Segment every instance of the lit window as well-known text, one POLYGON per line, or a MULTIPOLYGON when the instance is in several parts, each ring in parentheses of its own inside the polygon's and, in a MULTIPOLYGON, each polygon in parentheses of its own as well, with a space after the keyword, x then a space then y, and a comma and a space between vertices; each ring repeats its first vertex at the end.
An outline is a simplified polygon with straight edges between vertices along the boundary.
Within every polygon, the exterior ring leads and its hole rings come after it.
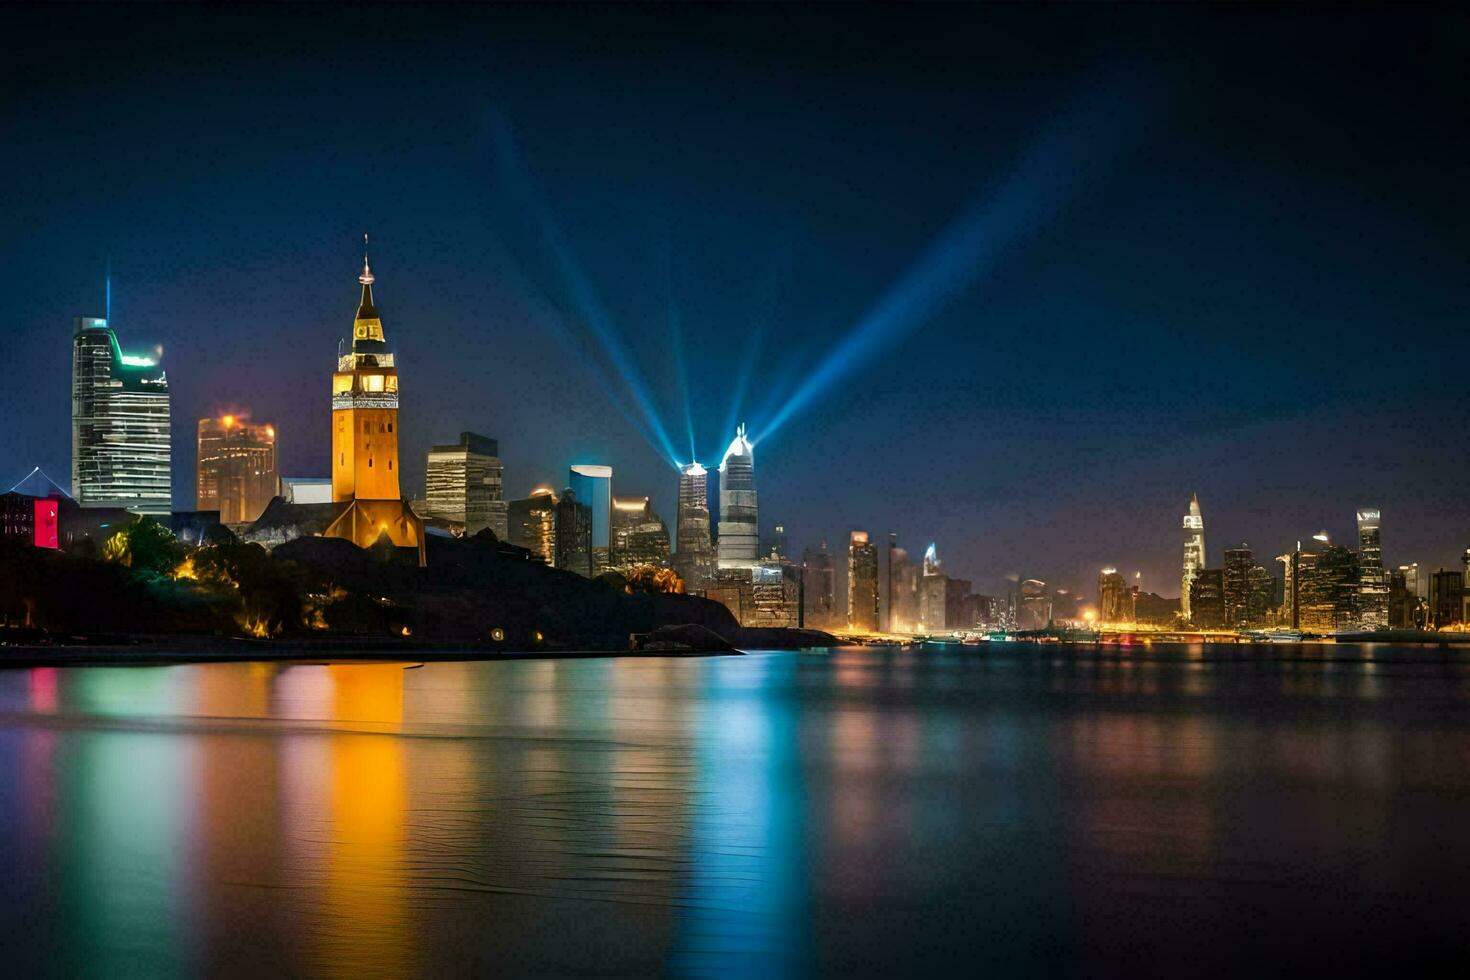
POLYGON ((333 382, 333 393, 338 394, 350 392, 352 385, 352 379, 350 375, 334 375, 333 382))
POLYGON ((369 374, 362 377, 363 386, 363 390, 370 392, 380 392, 384 391, 384 376, 379 374, 369 374))
POLYGON ((386 390, 390 392, 396 392, 398 389, 398 379, 396 375, 386 377, 386 390))

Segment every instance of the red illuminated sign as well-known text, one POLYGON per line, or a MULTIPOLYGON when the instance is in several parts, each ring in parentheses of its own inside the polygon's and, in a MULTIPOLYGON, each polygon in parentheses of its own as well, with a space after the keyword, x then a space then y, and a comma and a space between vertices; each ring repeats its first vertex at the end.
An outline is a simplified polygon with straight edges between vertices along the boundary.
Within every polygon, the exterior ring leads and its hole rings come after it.
POLYGON ((37 498, 34 503, 34 542, 36 547, 52 549, 58 549, 58 502, 53 499, 37 498))

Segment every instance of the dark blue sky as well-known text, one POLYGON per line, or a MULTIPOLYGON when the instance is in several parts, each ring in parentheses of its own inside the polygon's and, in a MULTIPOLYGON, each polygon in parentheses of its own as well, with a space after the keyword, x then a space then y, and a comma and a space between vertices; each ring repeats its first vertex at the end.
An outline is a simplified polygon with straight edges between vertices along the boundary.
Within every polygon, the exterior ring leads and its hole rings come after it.
POLYGON ((405 492, 421 494, 423 450, 468 428, 500 439, 509 494, 563 479, 570 461, 610 462, 617 492, 648 492, 672 522, 675 473, 649 438, 634 391, 640 388, 679 452, 717 460, 738 417, 754 429, 763 524, 784 520, 796 544, 893 529, 914 550, 935 539, 950 570, 991 591, 1012 571, 1091 591, 1099 565, 1144 571, 1144 586, 1177 595, 1180 517, 1192 490, 1203 500, 1212 562, 1241 539, 1270 555, 1322 527, 1347 537, 1356 505, 1382 507, 1386 559, 1449 564, 1470 541, 1464 390, 1470 247, 1470 19, 1452 9, 1347 13, 1259 8, 818 8, 67 10, 16 15, 4 48, 0 314, 8 378, 0 394, 0 484, 40 465, 65 483, 69 468, 69 331, 72 316, 101 313, 103 263, 112 256, 114 322, 127 348, 162 344, 175 398, 175 504, 192 506, 194 420, 225 407, 277 422, 288 474, 326 474, 329 370, 355 307, 359 236, 371 231, 379 306, 402 367, 405 492), (825 364, 832 382, 767 432, 779 407, 825 364), (860 323, 881 341, 827 364, 860 323), (684 411, 673 337, 681 338, 691 418, 684 411), (947 232, 970 235, 959 252, 934 246, 947 232))

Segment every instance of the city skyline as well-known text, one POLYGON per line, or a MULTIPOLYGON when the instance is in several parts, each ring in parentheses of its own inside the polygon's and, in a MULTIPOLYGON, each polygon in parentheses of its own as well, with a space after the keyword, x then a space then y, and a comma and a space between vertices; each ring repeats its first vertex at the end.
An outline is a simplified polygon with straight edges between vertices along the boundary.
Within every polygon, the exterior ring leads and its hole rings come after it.
MULTIPOLYGON (((964 282, 908 329, 901 357, 852 357, 832 385, 767 434, 765 427, 898 285, 928 280, 909 274, 1048 132, 1094 75, 1065 71, 1044 84, 1011 79, 1006 96, 962 112, 922 66, 952 49, 930 35, 910 54, 885 57, 861 130, 832 100, 860 69, 837 55, 830 77, 794 67, 781 80, 810 90, 814 109, 786 124, 781 90, 699 40, 712 24, 738 53, 756 40, 730 13, 670 14, 665 34, 639 43, 678 78, 713 58, 716 90, 745 114, 746 156, 688 122, 690 103, 665 95, 639 103, 638 74, 618 57, 592 58, 638 93, 592 92, 572 65, 551 90, 478 86, 451 69, 435 122, 459 140, 426 156, 390 64, 365 78, 299 66, 237 99, 226 81, 180 95, 151 122, 135 114, 171 81, 131 72, 151 48, 106 54, 121 87, 105 90, 86 78, 5 109, 23 153, 6 163, 14 187, 40 167, 70 182, 44 213, 25 203, 6 218, 3 260, 14 281, 0 300, 21 372, 0 398, 11 418, 0 445, 7 486, 35 466, 66 474, 67 361, 56 345, 75 316, 108 315, 129 349, 162 349, 173 403, 173 506, 187 506, 195 467, 188 421, 240 407, 283 426, 281 473, 319 477, 328 441, 313 369, 344 334, 340 278, 364 226, 380 241, 396 345, 417 384, 403 434, 404 490, 422 489, 425 451, 469 429, 500 440, 509 501, 587 458, 613 462, 621 491, 651 495, 658 514, 675 514, 677 478, 639 403, 644 396, 678 452, 694 429, 691 457, 711 465, 737 421, 749 421, 761 462, 761 512, 789 528, 796 549, 861 528, 942 544, 948 568, 995 595, 1009 573, 1091 593, 1099 567, 1142 572, 1145 590, 1177 592, 1179 501, 1195 490, 1207 504, 1211 542, 1251 541, 1259 561, 1326 526, 1335 541, 1354 540, 1353 513, 1367 502, 1385 514, 1384 567, 1455 568, 1470 527, 1430 406, 1459 394, 1453 366, 1411 341, 1454 330, 1466 302, 1463 232, 1441 216, 1459 212, 1465 188, 1450 178, 1466 137, 1441 131, 1456 104, 1424 80, 1446 70, 1433 19, 1280 17, 1272 40, 1250 40, 1250 17, 1230 24, 1199 53, 1200 68, 1131 57, 1122 25, 1045 40, 1059 60, 1155 73, 1171 101, 1135 121, 1144 129, 1059 215, 1037 222, 985 280, 964 282), (1390 79, 1351 78, 1330 94, 1307 68, 1277 63, 1260 79, 1225 57, 1303 43, 1333 63, 1386 36, 1429 44, 1418 64, 1390 79), (104 158, 48 156, 43 128, 58 115, 74 120, 79 142, 108 147, 104 158), (224 173, 197 169, 179 134, 239 163, 224 173), (596 176, 572 166, 594 142, 610 147, 596 176), (357 141, 355 105, 367 106, 378 141, 357 141), (680 154, 666 155, 637 132, 680 136, 680 154), (561 230, 548 251, 524 233, 528 223, 561 230), (1367 121, 1385 127, 1379 149, 1351 137, 1367 121), (885 86, 918 80, 920 98, 890 99, 885 86), (404 190, 423 168, 445 176, 431 189, 404 190), (594 116, 640 121, 618 136, 594 116), (828 189, 832 172, 845 172, 851 188, 828 189), (111 310, 101 286, 111 256, 111 310)), ((275 13, 263 35, 281 51, 316 42, 341 55, 334 18, 275 13)), ((563 65, 537 13, 482 14, 507 52, 519 45, 563 65)), ((1039 38, 1050 25, 1017 11, 934 12, 928 27, 962 16, 994 24, 997 36, 1039 38)), ((896 21, 871 11, 853 21, 860 51, 886 50, 896 21)), ((1172 11, 1148 15, 1152 38, 1193 39, 1200 21, 1172 11)), ((1007 73, 1020 56, 992 50, 955 71, 1007 73)), ((186 15, 154 42, 210 47, 186 15)), ((390 16, 351 38, 373 52, 389 48, 390 16)), ((32 87, 39 48, 8 67, 17 93, 32 87)), ((794 15, 793 44, 820 36, 819 14, 794 15)))

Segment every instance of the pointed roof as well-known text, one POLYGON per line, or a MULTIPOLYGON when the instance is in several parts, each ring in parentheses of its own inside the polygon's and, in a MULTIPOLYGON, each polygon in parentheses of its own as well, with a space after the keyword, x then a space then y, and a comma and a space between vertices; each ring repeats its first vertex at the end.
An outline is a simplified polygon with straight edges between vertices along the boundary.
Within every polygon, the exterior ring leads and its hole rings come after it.
POLYGON ((62 497, 70 499, 70 495, 36 466, 28 475, 12 487, 9 492, 31 497, 43 498, 62 497))
POLYGON ((379 320, 379 315, 375 306, 372 293, 372 285, 376 280, 370 268, 367 250, 368 240, 368 235, 364 233, 364 254, 363 269, 357 280, 362 284, 360 305, 356 318, 360 320, 367 319, 379 320))
POLYGON ((723 472, 726 464, 731 456, 745 456, 753 458, 752 445, 747 439, 745 423, 741 423, 737 428, 736 435, 727 449, 721 462, 719 469, 723 472))

